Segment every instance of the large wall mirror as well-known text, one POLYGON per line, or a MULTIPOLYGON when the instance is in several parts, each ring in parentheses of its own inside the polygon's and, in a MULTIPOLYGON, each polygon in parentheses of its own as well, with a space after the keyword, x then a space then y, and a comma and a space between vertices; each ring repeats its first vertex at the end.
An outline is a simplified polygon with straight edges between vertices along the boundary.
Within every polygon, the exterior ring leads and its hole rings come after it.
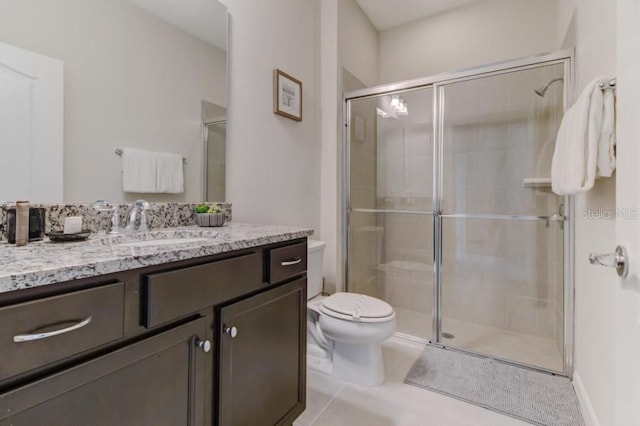
POLYGON ((143 198, 153 202, 224 200, 227 86, 227 9, 216 0, 7 0, 0 3, 0 202, 28 199, 33 202, 90 202, 97 199, 125 202, 143 198), (184 194, 139 194, 122 192, 121 161, 115 150, 126 147, 179 154, 184 157, 184 194))

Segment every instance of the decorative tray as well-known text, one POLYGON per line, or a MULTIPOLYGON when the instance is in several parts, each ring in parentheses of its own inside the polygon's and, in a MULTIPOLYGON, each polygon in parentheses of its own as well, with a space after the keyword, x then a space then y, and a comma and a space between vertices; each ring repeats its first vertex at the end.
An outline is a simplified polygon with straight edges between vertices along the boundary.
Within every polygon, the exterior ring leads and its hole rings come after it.
POLYGON ((53 242, 66 242, 81 241, 85 240, 92 234, 88 231, 83 231, 78 233, 67 234, 59 232, 52 232, 47 234, 48 238, 53 242))

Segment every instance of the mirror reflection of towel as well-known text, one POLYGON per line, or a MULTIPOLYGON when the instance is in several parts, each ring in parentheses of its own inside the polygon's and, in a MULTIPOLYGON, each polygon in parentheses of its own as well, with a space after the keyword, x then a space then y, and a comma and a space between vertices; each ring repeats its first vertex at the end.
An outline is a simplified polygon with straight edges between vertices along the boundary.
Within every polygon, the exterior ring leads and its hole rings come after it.
POLYGON ((123 175, 123 192, 146 193, 152 193, 156 192, 156 153, 147 151, 129 148, 123 148, 121 159, 123 175))
POLYGON ((175 194, 184 192, 183 158, 181 155, 177 154, 160 152, 156 154, 156 192, 161 193, 168 193, 175 194))
POLYGON ((183 157, 178 154, 148 151, 129 148, 123 148, 122 152, 123 192, 142 193, 168 193, 175 194, 184 192, 183 157))

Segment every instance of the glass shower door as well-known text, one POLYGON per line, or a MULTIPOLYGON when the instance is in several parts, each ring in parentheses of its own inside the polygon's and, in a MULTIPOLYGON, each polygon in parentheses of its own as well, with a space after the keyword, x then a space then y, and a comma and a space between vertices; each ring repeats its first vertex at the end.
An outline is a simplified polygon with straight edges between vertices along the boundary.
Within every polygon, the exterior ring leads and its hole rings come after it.
POLYGON ((438 218, 441 232, 441 293, 440 344, 550 370, 562 372, 564 339, 563 222, 560 215, 564 199, 551 193, 549 179, 555 138, 563 112, 563 63, 450 82, 439 87, 442 143, 441 214, 438 218), (539 90, 553 80, 545 91, 539 90))
POLYGON ((429 87, 388 95, 382 95, 352 100, 349 104, 350 113, 348 147, 349 164, 348 257, 347 284, 349 291, 370 295, 386 301, 394 307, 398 322, 398 332, 428 340, 432 335, 434 295, 433 248, 433 89, 429 87))

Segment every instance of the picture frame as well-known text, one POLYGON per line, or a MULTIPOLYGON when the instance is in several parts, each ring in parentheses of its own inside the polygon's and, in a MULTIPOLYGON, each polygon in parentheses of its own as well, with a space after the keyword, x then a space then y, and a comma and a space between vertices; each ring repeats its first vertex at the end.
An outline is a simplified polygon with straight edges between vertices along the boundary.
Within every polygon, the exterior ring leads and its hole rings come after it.
POLYGON ((302 82, 279 69, 274 69, 274 113, 291 119, 297 121, 302 121, 302 82))

